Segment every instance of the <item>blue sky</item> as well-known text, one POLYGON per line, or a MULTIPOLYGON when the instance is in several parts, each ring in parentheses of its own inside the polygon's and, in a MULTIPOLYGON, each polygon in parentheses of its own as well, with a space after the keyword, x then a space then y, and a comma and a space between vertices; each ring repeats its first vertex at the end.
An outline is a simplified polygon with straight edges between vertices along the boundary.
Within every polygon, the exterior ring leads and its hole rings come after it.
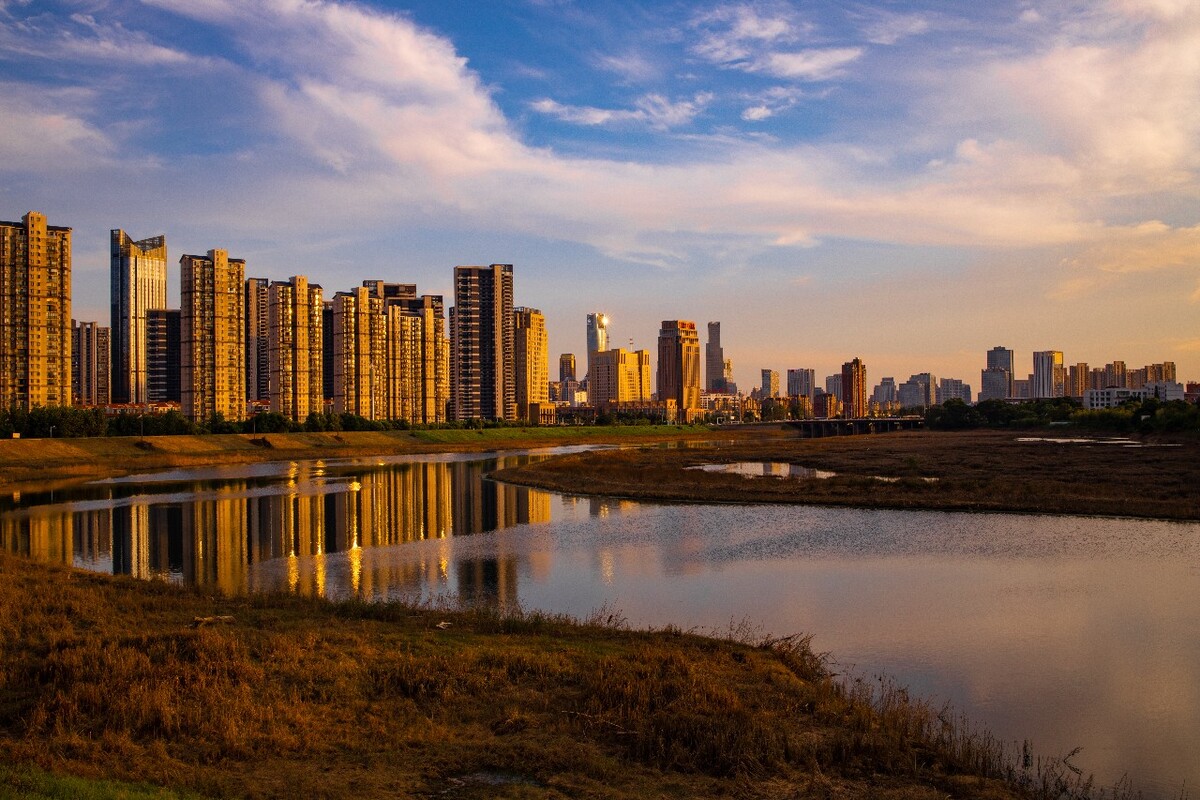
POLYGON ((812 367, 825 376, 856 355, 867 363, 869 382, 925 370, 977 384, 985 350, 1002 343, 1029 369, 1032 350, 1062 349, 1068 363, 1176 361, 1183 378, 1200 379, 1200 8, 1193 0, 1096 0, 1092 2, 623 2, 556 0, 385 3, 284 0, 0 0, 0 218, 15 219, 31 208, 75 229, 75 316, 107 320, 107 231, 120 226, 139 238, 165 232, 172 258, 220 246, 247 260, 249 274, 277 279, 305 273, 331 293, 372 277, 417 283, 422 291, 448 294, 454 264, 514 263, 518 302, 546 312, 552 353, 583 351, 585 313, 601 309, 613 318, 613 343, 653 349, 660 319, 720 320, 737 381, 749 389, 761 368, 812 367))

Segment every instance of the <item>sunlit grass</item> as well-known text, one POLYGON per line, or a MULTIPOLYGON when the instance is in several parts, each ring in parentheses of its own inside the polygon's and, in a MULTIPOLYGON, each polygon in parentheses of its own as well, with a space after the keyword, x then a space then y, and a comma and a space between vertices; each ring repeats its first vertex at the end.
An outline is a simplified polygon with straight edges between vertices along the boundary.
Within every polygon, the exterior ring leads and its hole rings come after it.
POLYGON ((600 609, 585 622, 533 612, 320 601, 287 595, 220 598, 164 584, 75 572, 0 556, 0 763, 10 764, 7 782, 27 784, 38 771, 159 785, 207 796, 301 797, 448 796, 475 797, 746 797, 1017 798, 1100 797, 1058 761, 1022 763, 1022 753, 890 683, 838 679, 804 637, 775 638, 740 629, 718 638, 671 630, 629 631, 619 611, 600 609), (194 618, 226 616, 233 621, 193 627, 194 618))

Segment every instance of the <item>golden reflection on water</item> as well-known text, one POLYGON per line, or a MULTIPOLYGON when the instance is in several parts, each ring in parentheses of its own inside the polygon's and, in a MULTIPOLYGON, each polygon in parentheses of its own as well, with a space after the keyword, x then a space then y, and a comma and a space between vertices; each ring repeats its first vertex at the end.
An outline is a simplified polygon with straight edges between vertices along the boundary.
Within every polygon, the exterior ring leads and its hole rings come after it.
POLYGON ((325 464, 292 463, 274 484, 228 479, 217 487, 187 486, 184 496, 120 498, 108 490, 113 506, 99 509, 93 500, 78 510, 63 501, 0 514, 0 548, 41 561, 79 566, 141 577, 157 577, 217 588, 229 594, 273 589, 324 596, 335 590, 370 599, 420 591, 447 592, 455 582, 475 599, 516 603, 516 560, 464 566, 453 564, 449 547, 442 548, 431 561, 399 566, 390 559, 370 557, 373 549, 428 539, 443 539, 550 520, 551 495, 487 482, 483 463, 449 461, 373 466, 339 477, 325 464), (253 569, 277 560, 280 569, 253 569), (329 561, 334 554, 345 554, 345 560, 329 561))

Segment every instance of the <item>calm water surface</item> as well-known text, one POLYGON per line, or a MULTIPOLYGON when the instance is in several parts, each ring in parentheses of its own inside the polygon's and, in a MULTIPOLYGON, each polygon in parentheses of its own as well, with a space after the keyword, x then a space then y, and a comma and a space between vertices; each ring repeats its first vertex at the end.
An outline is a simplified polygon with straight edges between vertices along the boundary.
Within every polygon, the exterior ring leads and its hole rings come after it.
POLYGON ((840 667, 867 675, 889 674, 919 693, 947 700, 1006 740, 1031 739, 1039 753, 1060 754, 1083 747, 1073 762, 1108 784, 1127 774, 1147 798, 1173 798, 1200 785, 1200 525, 1132 520, 761 506, 656 505, 561 496, 492 483, 485 472, 546 454, 526 453, 494 458, 454 455, 249 466, 158 474, 0 500, 0 547, 26 556, 108 572, 216 586, 229 593, 278 589, 333 597, 424 598, 456 595, 472 601, 583 614, 605 607, 619 609, 634 626, 674 625, 718 632, 743 624, 774 634, 812 632, 816 649, 835 654, 840 667))

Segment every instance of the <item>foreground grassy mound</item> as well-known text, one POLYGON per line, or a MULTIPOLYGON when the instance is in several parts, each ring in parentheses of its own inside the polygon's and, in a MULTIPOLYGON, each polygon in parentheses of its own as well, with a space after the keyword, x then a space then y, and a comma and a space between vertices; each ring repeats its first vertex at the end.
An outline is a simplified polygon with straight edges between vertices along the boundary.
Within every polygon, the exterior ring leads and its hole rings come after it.
POLYGON ((1062 787, 1056 768, 1017 771, 989 737, 969 734, 954 720, 894 688, 838 683, 803 639, 783 639, 750 644, 667 631, 626 631, 612 618, 579 624, 551 617, 316 601, 288 595, 222 599, 156 582, 140 582, 38 565, 0 554, 0 762, 10 789, 45 773, 148 784, 209 797, 766 797, 979 798, 1057 797, 1062 787))
POLYGON ((1200 442, 1191 437, 1173 440, 1140 440, 1133 445, 1069 442, 1079 433, 1025 433, 990 431, 910 432, 811 439, 784 438, 777 435, 739 441, 710 448, 648 449, 580 453, 499 471, 496 478, 558 492, 608 495, 646 500, 793 503, 869 507, 1126 516, 1183 520, 1200 520, 1200 442), (751 477, 689 469, 700 464, 743 462, 783 462, 836 474, 828 478, 751 477))

